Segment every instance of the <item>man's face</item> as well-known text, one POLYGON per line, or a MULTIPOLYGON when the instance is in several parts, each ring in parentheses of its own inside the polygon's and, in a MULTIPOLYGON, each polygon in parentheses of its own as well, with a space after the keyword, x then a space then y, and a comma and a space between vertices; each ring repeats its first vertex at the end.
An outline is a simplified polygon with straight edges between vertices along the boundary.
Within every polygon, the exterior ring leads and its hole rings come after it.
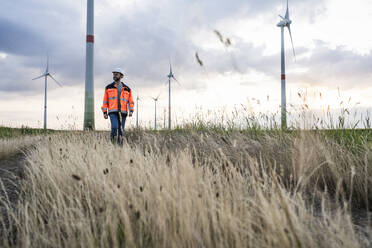
POLYGON ((114 71, 113 76, 114 81, 119 81, 122 77, 123 79, 123 75, 117 72, 115 72, 114 71))

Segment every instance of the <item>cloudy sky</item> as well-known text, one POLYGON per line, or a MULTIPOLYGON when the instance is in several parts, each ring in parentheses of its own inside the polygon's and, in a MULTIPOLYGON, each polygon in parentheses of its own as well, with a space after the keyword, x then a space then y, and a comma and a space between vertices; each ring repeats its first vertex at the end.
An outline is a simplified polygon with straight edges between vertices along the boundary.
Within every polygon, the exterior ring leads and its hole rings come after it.
MULTIPOLYGON (((161 123, 168 98, 166 82, 169 69, 168 59, 171 58, 176 76, 181 84, 173 86, 173 109, 176 120, 185 119, 199 111, 228 109, 238 105, 254 105, 255 111, 277 112, 280 102, 280 30, 276 25, 279 21, 278 14, 285 14, 285 0, 158 0, 101 0, 95 2, 95 89, 96 127, 103 130, 109 127, 108 121, 103 119, 100 109, 105 85, 112 82, 111 70, 121 66, 126 73, 125 81, 141 99, 140 106, 140 119, 143 125, 150 125, 153 118, 153 102, 150 97, 160 94, 159 109, 161 123), (231 40, 232 44, 228 49, 220 42, 213 30, 218 30, 223 36, 231 40), (195 58, 196 51, 204 64, 202 68, 195 58)), ((42 79, 35 81, 30 80, 45 71, 46 55, 50 54, 50 72, 65 86, 61 88, 51 81, 48 85, 48 128, 82 128, 84 104, 86 14, 86 0, 2 0, 0 11, 0 125, 42 127, 44 87, 42 79)), ((372 90, 372 33, 368 31, 372 22, 372 1, 362 0, 290 0, 290 16, 293 21, 292 30, 297 57, 292 54, 288 32, 286 32, 287 90, 288 104, 301 104, 297 93, 308 94, 306 101, 310 108, 316 111, 330 106, 337 109, 342 101, 347 102, 348 107, 371 108, 372 90)), ((136 118, 132 118, 127 124, 133 125, 136 118)))

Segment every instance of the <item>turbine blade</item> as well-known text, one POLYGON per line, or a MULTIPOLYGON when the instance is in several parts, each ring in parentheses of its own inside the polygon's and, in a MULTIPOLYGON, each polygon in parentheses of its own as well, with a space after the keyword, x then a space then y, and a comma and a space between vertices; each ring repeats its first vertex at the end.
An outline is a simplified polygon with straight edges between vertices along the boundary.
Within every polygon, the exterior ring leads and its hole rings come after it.
POLYGON ((293 52, 295 59, 296 61, 296 55, 294 47, 292 35, 290 25, 287 26, 288 28, 291 40, 293 52))
POLYGON ((46 71, 48 74, 49 70, 49 51, 47 54, 47 64, 46 71))
POLYGON ((50 77, 61 87, 62 87, 64 86, 55 79, 54 78, 53 76, 49 74, 50 77))
POLYGON ((36 80, 46 76, 46 74, 44 74, 36 78, 35 78, 31 80, 36 80))
POLYGON ((280 18, 284 20, 286 19, 281 15, 279 15, 280 18))
POLYGON ((174 74, 172 72, 172 67, 170 57, 169 59, 170 71, 170 75, 174 74))
POLYGON ((287 1, 287 8, 285 16, 285 19, 289 20, 289 13, 288 0, 287 1))
MULTIPOLYGON (((152 96, 145 95, 144 97, 147 98, 154 100, 156 100, 156 98, 152 96)), ((139 98, 139 100, 140 100, 140 99, 139 98)))
POLYGON ((180 82, 173 76, 175 75, 172 75, 172 78, 181 86, 180 82))

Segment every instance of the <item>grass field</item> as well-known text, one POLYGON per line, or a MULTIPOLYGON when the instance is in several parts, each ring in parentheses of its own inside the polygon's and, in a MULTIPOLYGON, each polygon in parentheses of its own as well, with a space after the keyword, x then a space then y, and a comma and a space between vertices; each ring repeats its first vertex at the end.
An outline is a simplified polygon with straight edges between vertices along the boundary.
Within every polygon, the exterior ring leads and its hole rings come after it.
MULTIPOLYGON (((14 206, 4 196, 1 200, 7 211, 2 226, 1 246, 6 247, 215 247, 367 247, 372 245, 371 223, 372 189, 372 130, 344 129, 335 130, 291 131, 251 129, 241 130, 191 125, 171 131, 129 130, 124 148, 110 144, 107 132, 46 132, 32 130, 25 133, 18 130, 0 128, 1 142, 13 142, 12 151, 20 149, 27 138, 25 177, 19 179, 21 196, 14 206)), ((7 145, 0 145, 0 153, 7 154, 7 145)))

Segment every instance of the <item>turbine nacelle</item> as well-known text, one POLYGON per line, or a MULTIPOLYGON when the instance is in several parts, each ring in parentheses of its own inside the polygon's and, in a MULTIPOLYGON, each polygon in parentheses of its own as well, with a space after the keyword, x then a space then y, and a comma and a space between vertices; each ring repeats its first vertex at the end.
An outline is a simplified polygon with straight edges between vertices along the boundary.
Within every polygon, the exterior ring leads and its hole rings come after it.
MULTIPOLYGON (((180 85, 179 81, 178 81, 173 73, 172 68, 171 62, 169 59, 170 70, 169 74, 166 76, 169 78, 169 82, 172 78, 180 85)), ((168 81, 167 83, 169 83, 168 81)))
POLYGON ((287 1, 287 7, 285 15, 285 17, 284 17, 280 15, 278 16, 283 20, 276 25, 279 27, 285 27, 285 26, 289 27, 291 25, 292 21, 290 20, 289 13, 289 9, 288 0, 287 1))
POLYGON ((41 78, 44 77, 48 77, 48 76, 57 84, 61 87, 63 87, 63 85, 54 78, 49 72, 49 54, 47 57, 47 63, 46 70, 44 74, 36 78, 35 78, 31 80, 36 80, 41 78))
POLYGON ((277 26, 278 27, 284 27, 288 24, 286 22, 282 21, 278 23, 277 26))
POLYGON ((159 100, 160 94, 155 98, 156 97, 150 97, 156 102, 159 100))
POLYGON ((279 27, 287 27, 291 25, 292 24, 292 20, 287 19, 283 17, 280 15, 279 16, 282 20, 276 25, 279 27))

